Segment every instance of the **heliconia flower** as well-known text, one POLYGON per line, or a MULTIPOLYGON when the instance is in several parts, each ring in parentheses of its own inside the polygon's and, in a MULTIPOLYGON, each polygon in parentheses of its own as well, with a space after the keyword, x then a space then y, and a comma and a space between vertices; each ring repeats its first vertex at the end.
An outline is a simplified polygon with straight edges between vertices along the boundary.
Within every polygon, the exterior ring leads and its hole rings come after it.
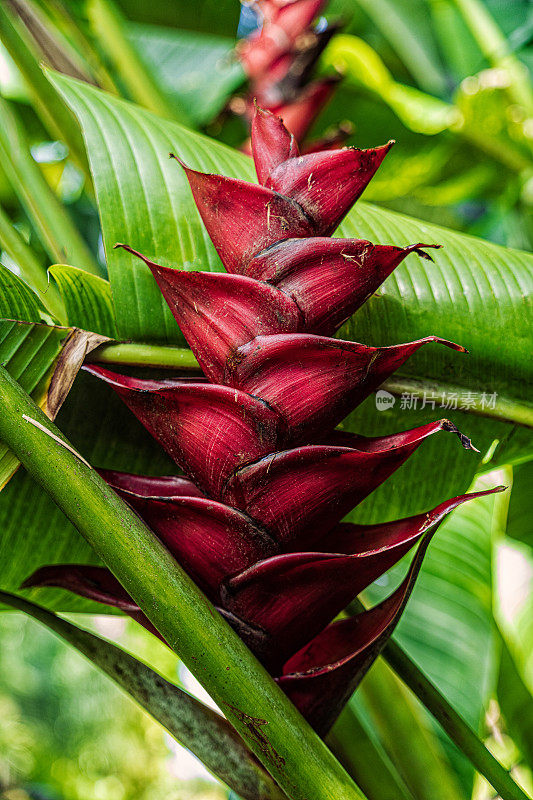
POLYGON ((415 244, 404 248, 388 245, 374 245, 365 240, 317 238, 310 239, 289 239, 276 244, 254 257, 247 266, 245 274, 257 280, 271 283, 294 300, 304 317, 305 328, 308 332, 331 336, 379 287, 408 254, 414 253, 428 260, 432 259, 425 249, 439 247, 433 244, 415 244))
POLYGON ((292 0, 286 3, 275 3, 268 0, 257 0, 253 6, 258 13, 260 28, 237 45, 236 53, 249 79, 248 98, 244 100, 244 112, 249 119, 253 116, 253 101, 256 100, 263 107, 282 117, 286 126, 294 135, 298 142, 302 141, 317 115, 329 100, 339 80, 339 76, 330 76, 316 81, 312 80, 314 68, 321 54, 331 38, 341 26, 337 23, 329 24, 322 17, 318 26, 313 23, 326 5, 326 0, 292 0))
POLYGON ((360 196, 384 159, 394 142, 392 140, 380 147, 363 150, 350 147, 322 152, 317 152, 288 159, 280 164, 271 171, 265 185, 282 195, 289 197, 298 203, 314 222, 316 235, 329 236, 333 233, 349 210, 360 196))
MULTIPOLYGON (((320 734, 324 735, 391 634, 407 602, 429 541, 446 515, 463 502, 504 488, 453 497, 426 513, 376 525, 354 525, 342 519, 393 474, 431 436, 443 430, 457 435, 465 450, 476 448, 448 419, 381 437, 367 437, 334 427, 417 350, 434 342, 464 353, 463 347, 436 336, 381 348, 330 337, 410 252, 432 261, 425 249, 436 245, 375 245, 365 240, 328 238, 371 177, 388 148, 360 151, 348 148, 301 156, 293 138, 278 119, 258 107, 252 130, 253 156, 262 186, 185 169, 200 212, 228 273, 184 272, 159 265, 127 245, 121 245, 148 265, 206 377, 158 380, 126 376, 92 364, 86 370, 109 385, 186 474, 158 477, 99 470, 106 481, 143 520, 202 589, 320 734), (380 604, 350 619, 334 621, 353 599, 414 548, 418 548, 403 584, 380 604)), ((108 571, 102 567, 63 564, 41 568, 25 582, 25 587, 57 586, 122 610, 153 631, 141 609, 108 571)))
POLYGON ((267 70, 285 53, 292 50, 297 39, 311 24, 326 4, 327 0, 298 0, 298 1, 275 6, 271 3, 260 3, 260 8, 265 16, 264 23, 258 33, 254 33, 250 38, 240 43, 238 49, 238 55, 249 77, 253 78, 262 75, 267 70))
POLYGON ((229 272, 240 272, 239 267, 249 261, 255 253, 282 239, 317 235, 313 223, 298 203, 270 189, 240 180, 198 172, 187 167, 180 161, 185 171, 197 206, 205 226, 224 265, 229 272))
POLYGON ((435 342, 465 353, 465 348, 437 337, 429 337, 404 344, 378 348, 368 347, 362 344, 308 334, 279 334, 270 336, 259 336, 239 348, 234 358, 228 361, 223 382, 254 396, 259 396, 278 412, 290 429, 292 441, 308 440, 322 430, 334 427, 352 410, 421 347, 428 343, 435 342))
POLYGON ((258 562, 227 580, 222 589, 223 606, 255 629, 263 631, 265 635, 262 644, 263 660, 273 672, 280 671, 287 659, 337 616, 356 596, 397 562, 419 541, 429 532, 432 536, 442 521, 454 508, 471 499, 491 493, 489 490, 456 497, 441 504, 428 513, 380 525, 360 525, 341 523, 326 535, 310 542, 316 549, 310 552, 292 552, 279 554, 258 562))
POLYGON ((442 430, 459 433, 447 419, 399 434, 367 439, 356 437, 358 449, 336 445, 310 445, 275 453, 238 469, 227 482, 222 497, 223 502, 243 510, 281 541, 289 541, 293 546, 318 539, 333 528, 343 517, 380 485, 413 454, 428 437, 442 430))
POLYGON ((265 185, 273 169, 288 159, 299 156, 299 149, 294 135, 290 133, 279 117, 266 110, 261 108, 255 104, 251 130, 251 137, 252 153, 259 184, 265 185))

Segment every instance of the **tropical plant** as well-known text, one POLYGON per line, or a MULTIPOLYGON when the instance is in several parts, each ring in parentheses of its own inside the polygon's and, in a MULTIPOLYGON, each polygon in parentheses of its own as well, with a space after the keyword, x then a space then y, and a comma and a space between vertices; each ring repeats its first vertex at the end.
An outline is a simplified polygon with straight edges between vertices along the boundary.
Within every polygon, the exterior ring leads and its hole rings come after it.
MULTIPOLYGON (((513 552, 529 547, 523 525, 533 412, 528 400, 531 256, 366 204, 357 200, 385 158, 398 168, 391 147, 339 148, 351 129, 327 126, 361 76, 391 106, 404 122, 453 115, 443 152, 461 142, 479 157, 498 160, 502 142, 490 145, 471 121, 462 127, 443 101, 388 78, 367 44, 334 20, 313 22, 324 2, 261 0, 256 5, 263 27, 236 48, 242 67, 228 56, 233 43, 185 27, 215 29, 209 5, 192 21, 184 8, 180 31, 127 24, 119 8, 104 0, 87 2, 86 17, 67 5, 11 0, 0 12, 0 33, 32 107, 2 100, 0 141, 7 173, 0 232, 5 266, 0 267, 0 437, 3 603, 33 616, 93 661, 242 798, 366 797, 370 800, 470 797, 475 768, 503 798, 526 798, 531 732, 516 707, 530 702, 527 614, 510 614, 505 570, 513 552), (101 611, 107 606, 131 616, 175 650, 216 701, 226 720, 133 656, 52 611, 101 611), (521 763, 511 776, 479 738, 489 699, 496 696, 505 719, 495 725, 512 744, 497 755, 521 763), (34 143, 58 134, 70 150, 44 163, 34 143), (247 151, 246 128, 232 110, 252 119, 251 146, 257 179, 248 156, 193 129, 200 128, 247 151), (196 90, 168 65, 196 65, 196 90), (200 58, 214 66, 210 81, 198 66, 200 58), (501 571, 493 587, 493 553, 501 571), (310 128, 317 141, 300 143, 310 128), (417 545, 409 567, 403 558, 417 545)), ((498 64, 515 118, 528 113, 528 83, 513 56, 502 54, 498 64)), ((502 153, 524 188, 528 172, 527 124, 502 153)), ((219 29, 233 30, 235 9, 217 8, 219 29)), ((478 4, 457 4, 473 26, 478 4)), ((423 183, 418 179, 402 189, 412 202, 423 183)), ((522 215, 527 191, 512 212, 522 215)), ((457 214, 458 192, 448 206, 457 214)))

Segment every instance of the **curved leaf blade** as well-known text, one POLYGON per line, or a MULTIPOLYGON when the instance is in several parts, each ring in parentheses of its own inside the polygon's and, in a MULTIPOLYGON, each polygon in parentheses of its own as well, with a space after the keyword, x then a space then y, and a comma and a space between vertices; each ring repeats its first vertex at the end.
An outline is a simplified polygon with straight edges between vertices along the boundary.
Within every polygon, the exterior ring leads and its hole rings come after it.
POLYGON ((114 339, 117 335, 111 289, 109 282, 101 278, 76 267, 62 264, 50 266, 50 272, 57 284, 66 309, 68 324, 87 330, 97 332, 114 339))

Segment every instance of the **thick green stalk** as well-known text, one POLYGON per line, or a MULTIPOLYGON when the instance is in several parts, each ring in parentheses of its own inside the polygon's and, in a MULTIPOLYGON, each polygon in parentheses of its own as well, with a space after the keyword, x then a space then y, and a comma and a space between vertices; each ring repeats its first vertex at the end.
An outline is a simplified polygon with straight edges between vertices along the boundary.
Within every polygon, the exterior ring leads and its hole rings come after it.
POLYGON ((503 800, 531 800, 514 781, 507 770, 501 765, 434 685, 411 660, 398 644, 390 639, 383 652, 383 656, 395 672, 410 689, 439 723, 459 750, 468 758, 479 773, 483 775, 498 793, 503 800))
POLYGON ((90 466, 74 453, 57 427, 48 419, 4 368, 0 368, 0 438, 18 457, 29 473, 48 493, 112 571, 173 649, 196 676, 243 738, 291 800, 361 800, 362 795, 336 759, 232 629, 138 516, 116 495, 90 466))
POLYGON ((89 248, 73 223, 67 210, 55 195, 45 179, 38 165, 33 159, 19 120, 7 101, 0 100, 0 155, 8 178, 16 194, 27 213, 52 261, 59 263, 70 263, 97 275, 100 271, 89 248))
POLYGON ((161 345, 153 345, 130 342, 121 342, 114 344, 106 344, 94 350, 86 360, 91 363, 114 364, 177 370, 199 370, 199 365, 192 351, 187 348, 183 348, 161 345))
POLYGON ((259 764, 227 721, 220 715, 180 688, 169 682, 145 664, 115 645, 73 624, 42 607, 18 596, 0 591, 0 602, 31 616, 70 644, 104 672, 113 680, 157 721, 165 727, 175 739, 196 755, 210 771, 226 783, 245 800, 283 800, 285 796, 259 764))
POLYGON ((34 107, 46 128, 53 137, 65 142, 74 158, 90 180, 90 173, 82 135, 74 116, 57 91, 47 79, 41 68, 39 55, 33 46, 28 34, 11 14, 4 3, 0 3, 0 39, 10 54, 25 79, 33 101, 34 107))
POLYGON ((57 288, 53 282, 48 280, 47 270, 39 262, 31 249, 25 242, 13 225, 11 221, 0 205, 0 247, 5 250, 10 257, 19 267, 21 276, 38 295, 45 308, 62 324, 66 324, 67 320, 65 308, 57 288))

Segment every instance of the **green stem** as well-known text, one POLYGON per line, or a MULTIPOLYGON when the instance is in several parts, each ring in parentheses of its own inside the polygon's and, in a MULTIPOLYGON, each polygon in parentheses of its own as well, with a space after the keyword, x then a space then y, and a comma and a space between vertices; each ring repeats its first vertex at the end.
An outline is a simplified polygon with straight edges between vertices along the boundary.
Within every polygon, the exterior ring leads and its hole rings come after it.
POLYGON ((498 793, 503 800, 531 800, 514 781, 507 770, 501 765, 434 685, 411 660, 396 642, 389 640, 383 652, 384 658, 396 673, 439 723, 459 750, 469 759, 478 772, 482 774, 498 793))
POLYGON ((31 616, 75 648, 111 678, 157 721, 167 729, 175 739, 196 755, 210 771, 226 783, 245 800, 281 800, 285 797, 245 746, 242 740, 223 717, 175 685, 167 681, 145 664, 110 642, 82 629, 42 607, 16 595, 0 591, 0 602, 31 616))
POLYGON ((128 342, 123 342, 115 344, 108 344, 101 346, 92 352, 87 360, 92 363, 112 364, 166 369, 189 370, 200 370, 198 363, 191 350, 184 348, 128 342))
MULTIPOLYGON (((491 400, 485 393, 476 392, 466 388, 428 380, 396 376, 382 383, 381 388, 395 395, 409 394, 417 398, 422 402, 437 397, 438 402, 443 397, 449 397, 453 394, 460 396, 468 391, 469 397, 468 408, 460 409, 466 413, 533 428, 533 406, 498 395, 491 400)), ((170 369, 200 370, 198 363, 190 349, 168 346, 163 346, 126 342, 116 344, 102 345, 90 354, 88 362, 170 369)))
POLYGON ((89 249, 73 222, 65 206, 61 203, 47 183, 38 165, 33 159, 19 119, 7 101, 0 100, 0 155, 8 178, 17 196, 27 213, 52 261, 59 263, 70 263, 94 274, 99 274, 100 270, 89 249))
POLYGON ((41 68, 39 56, 32 44, 28 34, 12 16, 4 3, 0 3, 0 38, 25 79, 31 94, 34 107, 49 133, 67 144, 72 155, 90 180, 90 172, 81 132, 73 114, 65 104, 57 91, 47 79, 41 68))
POLYGON ((4 368, 0 368, 0 438, 15 453, 31 476, 42 486, 107 565, 166 640, 214 699, 231 723, 289 797, 293 800, 328 800, 361 800, 362 795, 336 759, 233 630, 144 523, 107 485, 94 470, 66 447, 71 447, 59 430, 35 404, 4 368))
POLYGON ((14 227, 11 221, 0 205, 0 247, 5 250, 12 260, 16 263, 20 270, 20 274, 23 279, 39 296, 46 309, 62 324, 66 324, 67 320, 65 308, 57 288, 53 282, 49 282, 46 268, 41 265, 34 254, 14 227))
POLYGON ((404 394, 412 395, 422 401, 437 397, 439 402, 443 397, 448 398, 452 395, 456 395, 458 399, 467 392, 469 396, 468 408, 461 409, 458 402, 458 409, 476 415, 500 421, 513 423, 533 428, 533 406, 504 397, 498 394, 491 400, 486 393, 477 392, 461 387, 439 382, 396 376, 384 382, 381 387, 393 394, 400 396, 404 394))

